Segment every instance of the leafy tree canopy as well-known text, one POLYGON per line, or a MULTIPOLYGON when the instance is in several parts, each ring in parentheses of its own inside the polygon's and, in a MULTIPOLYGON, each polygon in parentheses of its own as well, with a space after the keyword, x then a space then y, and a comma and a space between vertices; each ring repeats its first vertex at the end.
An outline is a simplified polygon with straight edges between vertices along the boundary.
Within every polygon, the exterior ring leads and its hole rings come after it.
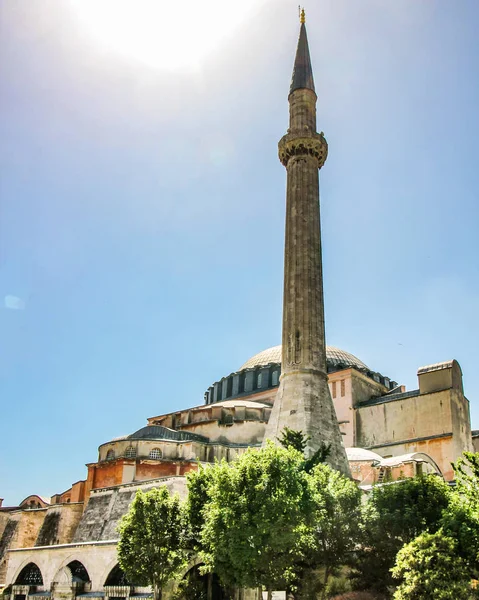
POLYGON ((313 525, 311 531, 311 538, 306 555, 306 567, 302 573, 298 583, 299 591, 298 598, 307 598, 305 586, 311 579, 311 573, 320 568, 322 582, 317 587, 321 592, 321 597, 325 597, 329 578, 338 572, 341 566, 350 560, 349 554, 353 551, 358 542, 359 524, 361 517, 361 492, 353 481, 347 478, 327 465, 319 464, 312 471, 308 478, 311 496, 313 500, 313 525))
POLYGON ((470 573, 475 579, 479 579, 479 453, 464 452, 463 456, 453 465, 456 476, 456 486, 451 497, 451 502, 443 518, 442 524, 446 534, 457 540, 457 552, 467 563, 470 573))
MULTIPOLYGON (((303 467, 303 456, 294 448, 281 448, 270 442, 261 450, 249 449, 233 463, 217 463, 207 476, 211 478, 208 484, 207 502, 203 510, 204 524, 201 535, 202 550, 200 554, 208 570, 216 572, 225 584, 253 588, 263 585, 269 590, 283 589, 296 578, 298 565, 304 556, 309 537, 313 508, 310 490, 303 467)), ((201 485, 193 477, 190 492, 202 494, 201 485)))
POLYGON ((356 554, 355 569, 356 585, 363 589, 373 589, 384 591, 394 584, 390 571, 394 564, 397 553, 403 545, 408 543, 424 532, 436 532, 441 526, 444 512, 450 505, 451 495, 448 485, 440 478, 433 475, 403 480, 374 488, 365 507, 362 522, 362 545, 356 554))
POLYGON ((146 492, 138 491, 130 507, 129 511, 122 519, 119 526, 120 538, 117 548, 119 563, 129 580, 134 581, 140 585, 152 585, 155 600, 161 600, 163 590, 168 581, 178 575, 181 570, 186 565, 187 554, 184 548, 184 522, 183 511, 178 495, 171 496, 167 488, 163 486, 158 488, 154 488, 146 492))
POLYGON ((456 555, 456 542, 441 531, 434 533, 423 533, 400 550, 397 556, 396 565, 392 571, 394 577, 401 581, 394 595, 394 600, 468 600, 471 596, 470 577, 464 561, 456 555))

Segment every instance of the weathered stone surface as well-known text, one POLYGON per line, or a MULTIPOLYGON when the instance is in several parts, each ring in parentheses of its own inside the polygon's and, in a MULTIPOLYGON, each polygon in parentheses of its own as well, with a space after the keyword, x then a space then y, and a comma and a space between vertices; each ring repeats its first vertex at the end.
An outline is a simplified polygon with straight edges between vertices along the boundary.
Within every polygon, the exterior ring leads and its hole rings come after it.
MULTIPOLYGON (((287 172, 286 226, 285 239, 282 352, 282 376, 272 413, 264 437, 276 440, 285 426, 301 431, 310 437, 307 449, 308 456, 319 448, 322 441, 331 445, 329 464, 349 475, 349 467, 328 385, 326 361, 319 202, 319 171, 327 157, 327 145, 324 135, 316 133, 316 95, 313 88, 296 86, 289 96, 290 112, 290 128, 279 144, 279 157, 287 172)), ((302 45, 301 55, 309 63, 309 52, 303 23, 300 41, 302 45)))
POLYGON ((182 477, 172 477, 141 483, 132 484, 101 490, 91 494, 86 508, 73 539, 73 543, 78 543, 94 541, 105 541, 118 539, 119 535, 117 530, 120 519, 125 514, 139 489, 145 491, 154 487, 166 486, 171 493, 177 493, 183 498, 186 494, 186 479, 182 477))

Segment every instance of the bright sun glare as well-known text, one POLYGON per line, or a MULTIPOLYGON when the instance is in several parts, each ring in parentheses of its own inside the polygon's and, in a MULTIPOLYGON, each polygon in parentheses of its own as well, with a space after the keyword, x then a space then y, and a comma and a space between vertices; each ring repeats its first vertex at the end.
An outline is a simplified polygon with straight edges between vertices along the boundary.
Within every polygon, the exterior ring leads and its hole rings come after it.
POLYGON ((261 3, 257 0, 70 0, 80 20, 96 40, 113 50, 157 68, 173 70, 181 68, 198 66, 209 53, 219 47, 221 40, 227 36, 261 3))

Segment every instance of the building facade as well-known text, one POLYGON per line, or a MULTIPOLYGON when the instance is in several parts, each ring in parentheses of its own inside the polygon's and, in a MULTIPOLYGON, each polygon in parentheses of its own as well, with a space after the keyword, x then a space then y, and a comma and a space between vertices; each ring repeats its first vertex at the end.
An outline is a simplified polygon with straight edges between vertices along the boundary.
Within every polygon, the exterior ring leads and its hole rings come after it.
MULTIPOLYGON (((211 463, 218 459, 230 461, 251 447, 260 447, 268 436, 274 441, 284 425, 302 430, 311 437, 310 453, 322 442, 332 444, 332 465, 353 477, 366 490, 376 484, 422 473, 435 473, 449 481, 454 477, 450 464, 464 452, 478 446, 479 432, 471 432, 468 400, 464 397, 461 368, 455 360, 418 369, 418 389, 409 391, 347 352, 325 345, 324 332, 318 190, 318 170, 326 159, 327 146, 323 135, 316 132, 315 112, 316 100, 305 27, 302 22, 290 95, 290 128, 280 143, 280 157, 288 172, 283 344, 259 353, 207 389, 203 404, 148 418, 147 424, 129 435, 100 444, 97 461, 87 465, 87 477, 64 492, 45 499, 33 494, 14 507, 0 507, 0 586, 6 587, 9 600, 95 598, 136 599, 150 595, 150 591, 127 581, 118 564, 116 554, 117 526, 138 491, 162 485, 184 497, 186 490, 185 474, 201 463, 211 463)), ((238 590, 238 598, 253 600, 258 593, 238 590)), ((221 589, 217 587, 215 600, 221 600, 221 589)))

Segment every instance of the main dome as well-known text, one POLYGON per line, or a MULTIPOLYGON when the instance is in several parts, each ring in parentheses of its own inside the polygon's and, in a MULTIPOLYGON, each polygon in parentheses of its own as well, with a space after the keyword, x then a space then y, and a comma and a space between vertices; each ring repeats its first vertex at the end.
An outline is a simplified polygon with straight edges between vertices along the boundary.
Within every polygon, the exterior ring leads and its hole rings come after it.
MULTIPOLYGON (((327 367, 332 370, 337 370, 338 367, 347 368, 353 367, 359 370, 363 370, 370 371, 369 367, 354 355, 338 348, 331 346, 326 346, 327 367)), ((255 355, 249 359, 240 367, 239 371, 250 368, 272 364, 281 364, 281 350, 282 346, 278 345, 267 349, 255 355)))

